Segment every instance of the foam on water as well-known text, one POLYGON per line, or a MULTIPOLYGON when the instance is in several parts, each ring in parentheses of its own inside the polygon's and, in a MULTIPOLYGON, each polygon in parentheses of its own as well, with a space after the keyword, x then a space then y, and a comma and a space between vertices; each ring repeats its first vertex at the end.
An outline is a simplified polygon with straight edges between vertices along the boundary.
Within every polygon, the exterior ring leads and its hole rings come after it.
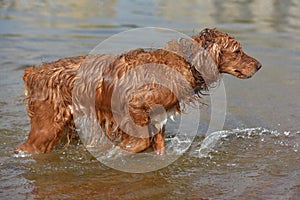
POLYGON ((13 154, 13 157, 16 158, 20 158, 31 157, 32 154, 24 153, 23 151, 19 151, 18 154, 13 154))

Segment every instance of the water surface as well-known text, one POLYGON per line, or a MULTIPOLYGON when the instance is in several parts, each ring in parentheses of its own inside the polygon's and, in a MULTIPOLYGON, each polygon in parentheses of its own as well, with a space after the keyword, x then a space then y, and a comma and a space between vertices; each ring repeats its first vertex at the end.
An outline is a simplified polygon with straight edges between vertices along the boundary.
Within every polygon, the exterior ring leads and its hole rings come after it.
POLYGON ((123 0, 103 1, 92 0, 84 1, 72 1, 0 0, 0 7, 0 170, 0 199, 198 199, 202 198, 223 199, 298 199, 300 195, 300 101, 300 30, 300 4, 297 0, 283 1, 272 0, 264 1, 201 1, 184 1, 178 2, 162 0, 140 2, 123 0), (21 76, 26 66, 70 56, 87 54, 100 42, 122 31, 149 26, 169 28, 191 35, 206 27, 216 27, 223 31, 233 34, 242 44, 246 52, 262 62, 263 68, 250 80, 239 80, 228 75, 223 76, 226 91, 227 101, 226 121, 223 128, 206 137, 203 133, 209 121, 209 108, 203 108, 198 135, 189 150, 174 163, 160 170, 143 174, 130 174, 111 169, 100 163, 81 145, 71 145, 63 149, 58 149, 48 154, 23 157, 14 157, 13 148, 25 140, 30 128, 23 100, 23 84, 21 76))

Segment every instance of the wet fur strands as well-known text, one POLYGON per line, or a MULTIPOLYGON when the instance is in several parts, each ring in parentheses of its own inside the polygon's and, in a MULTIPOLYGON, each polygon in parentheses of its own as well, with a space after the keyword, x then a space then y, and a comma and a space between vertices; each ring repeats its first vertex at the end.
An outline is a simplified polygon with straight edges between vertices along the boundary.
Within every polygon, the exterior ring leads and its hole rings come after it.
POLYGON ((159 154, 163 154, 165 146, 164 137, 166 119, 176 113, 180 114, 184 106, 200 100, 201 92, 209 90, 210 86, 221 78, 220 74, 227 73, 243 79, 252 77, 262 66, 258 61, 244 53, 240 44, 237 40, 228 34, 219 31, 215 29, 205 29, 190 39, 180 39, 168 42, 163 49, 151 50, 136 49, 121 55, 90 55, 65 58, 49 63, 43 63, 38 67, 32 67, 25 69, 23 77, 24 81, 28 115, 30 119, 31 129, 27 140, 15 149, 15 152, 34 153, 45 153, 51 151, 53 147, 59 144, 65 130, 69 127, 74 127, 74 115, 87 114, 93 112, 102 131, 114 144, 129 152, 139 152, 151 147, 159 154), (89 61, 92 65, 84 65, 89 61), (116 99, 119 106, 115 106, 116 99), (130 134, 134 132, 139 135, 130 134))

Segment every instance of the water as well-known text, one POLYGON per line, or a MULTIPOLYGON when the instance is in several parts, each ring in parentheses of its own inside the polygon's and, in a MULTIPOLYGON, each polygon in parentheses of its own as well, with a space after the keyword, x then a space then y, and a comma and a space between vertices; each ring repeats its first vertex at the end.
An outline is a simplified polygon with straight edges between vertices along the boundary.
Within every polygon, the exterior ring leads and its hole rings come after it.
POLYGON ((174 3, 174 1, 105 1, 90 0, 86 1, 72 1, 0 0, 0 7, 0 170, 0 199, 187 199, 211 198, 216 199, 299 199, 300 193, 300 101, 300 45, 300 4, 297 0, 283 1, 270 0, 264 1, 183 1, 174 3), (246 52, 262 62, 263 68, 250 80, 240 80, 224 74, 224 81, 227 99, 227 109, 224 130, 215 131, 212 136, 203 136, 209 120, 209 107, 202 109, 199 132, 190 149, 174 163, 160 170, 143 174, 130 174, 111 169, 100 163, 88 153, 82 145, 72 145, 47 154, 21 157, 15 157, 12 149, 24 140, 30 128, 23 101, 23 84, 21 76, 26 66, 65 57, 88 53, 100 42, 112 35, 132 28, 155 26, 169 28, 191 35, 205 27, 217 27, 222 30, 233 34, 243 45, 246 52))

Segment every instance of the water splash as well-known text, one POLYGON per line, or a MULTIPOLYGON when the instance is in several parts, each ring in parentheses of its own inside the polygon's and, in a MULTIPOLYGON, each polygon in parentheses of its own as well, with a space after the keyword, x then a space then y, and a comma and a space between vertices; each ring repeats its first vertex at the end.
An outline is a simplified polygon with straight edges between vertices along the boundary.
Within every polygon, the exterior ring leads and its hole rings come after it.
POLYGON ((203 157, 209 157, 209 153, 214 150, 213 149, 221 137, 222 138, 227 137, 230 132, 228 131, 220 131, 209 134, 206 138, 205 136, 205 138, 202 142, 200 147, 199 150, 195 150, 198 152, 198 157, 202 158, 203 157))
POLYGON ((19 151, 18 154, 13 154, 13 157, 16 158, 22 158, 31 157, 32 155, 33 154, 24 153, 23 151, 19 151))
MULTIPOLYGON (((225 130, 214 132, 206 136, 203 141, 202 141, 200 146, 196 151, 197 154, 195 156, 199 158, 212 158, 211 154, 212 152, 216 152, 215 148, 217 144, 220 144, 220 140, 223 138, 227 138, 231 136, 244 139, 250 139, 256 137, 260 137, 260 142, 265 142, 265 137, 263 136, 270 135, 276 137, 294 137, 300 134, 300 131, 295 132, 289 131, 285 131, 281 132, 277 130, 270 130, 265 128, 259 127, 255 128, 246 128, 242 129, 238 128, 231 130, 225 130)), ((294 152, 298 152, 299 150, 299 144, 296 140, 293 144, 285 142, 282 138, 277 138, 274 142, 275 145, 286 146, 290 146, 292 147, 294 152)))

